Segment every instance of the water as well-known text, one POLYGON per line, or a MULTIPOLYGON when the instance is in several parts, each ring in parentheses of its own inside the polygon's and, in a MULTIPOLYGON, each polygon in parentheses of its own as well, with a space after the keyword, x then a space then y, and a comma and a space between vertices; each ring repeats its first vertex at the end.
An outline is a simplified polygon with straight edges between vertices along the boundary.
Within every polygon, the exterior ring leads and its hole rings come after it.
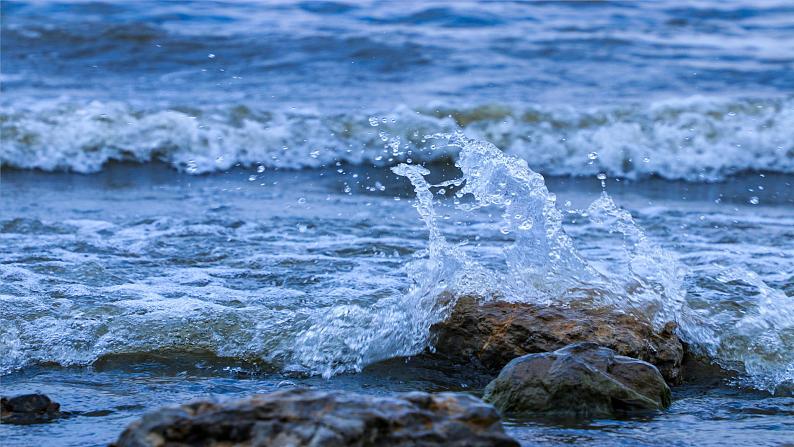
POLYGON ((295 383, 373 393, 422 389, 480 392, 484 378, 460 368, 386 360, 425 348, 429 325, 445 316, 450 304, 435 298, 443 291, 497 293, 514 301, 557 302, 577 298, 575 290, 594 290, 603 302, 645 313, 658 325, 677 320, 680 335, 696 350, 739 374, 733 383, 691 385, 674 390, 676 401, 669 411, 637 419, 570 422, 539 419, 508 421, 508 431, 525 444, 585 442, 600 445, 714 445, 729 437, 736 442, 775 446, 792 439, 794 398, 785 384, 794 378, 794 81, 788 74, 794 61, 794 9, 786 2, 664 4, 660 3, 401 3, 21 2, 3 2, 0 178, 0 368, 4 395, 41 389, 74 414, 56 423, 32 427, 0 427, 5 445, 104 445, 147 408, 209 396, 232 398, 295 383))

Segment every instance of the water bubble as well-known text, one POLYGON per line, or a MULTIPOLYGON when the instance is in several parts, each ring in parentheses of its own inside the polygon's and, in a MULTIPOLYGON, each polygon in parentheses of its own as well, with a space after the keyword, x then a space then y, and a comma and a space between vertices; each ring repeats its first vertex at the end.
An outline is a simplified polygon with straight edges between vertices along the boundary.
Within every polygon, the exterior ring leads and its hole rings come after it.
POLYGON ((596 152, 592 152, 588 153, 588 159, 591 160, 596 160, 598 157, 598 153, 596 152))
POLYGON ((519 229, 524 230, 529 230, 533 227, 534 223, 534 219, 529 218, 525 220, 518 226, 519 229))
POLYGON ((186 171, 189 173, 195 173, 197 170, 197 162, 196 164, 195 160, 189 160, 187 163, 186 167, 186 171))
POLYGON ((307 230, 307 226, 303 224, 299 224, 298 227, 298 231, 301 233, 305 233, 307 230))
POLYGON ((259 165, 257 168, 257 172, 260 173, 264 172, 265 171, 265 167, 263 165, 259 165))
POLYGON ((211 59, 213 59, 217 56, 215 54, 211 53, 206 56, 211 59))
POLYGON ((374 117, 369 117, 368 121, 371 126, 375 127, 379 126, 379 123, 377 117, 372 116, 374 117))
POLYGON ((319 150, 315 150, 309 153, 310 157, 315 159, 319 157, 320 153, 320 151, 319 150))
POLYGON ((301 197, 296 201, 300 204, 304 204, 306 203, 306 199, 305 197, 301 197))
POLYGON ((606 180, 607 177, 605 173, 601 172, 603 173, 598 173, 597 176, 598 179, 604 181, 602 180, 606 180))
POLYGON ((749 199, 749 203, 753 205, 758 205, 760 202, 759 198, 757 196, 753 196, 749 199))
POLYGON ((252 182, 256 180, 257 178, 257 176, 255 175, 251 175, 248 177, 248 181, 252 182))

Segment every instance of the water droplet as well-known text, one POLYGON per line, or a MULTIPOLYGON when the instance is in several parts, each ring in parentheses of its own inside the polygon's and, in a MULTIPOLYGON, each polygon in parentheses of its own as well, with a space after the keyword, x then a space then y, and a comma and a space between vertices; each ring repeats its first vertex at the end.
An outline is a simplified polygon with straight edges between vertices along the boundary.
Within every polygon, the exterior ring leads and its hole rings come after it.
POLYGON ((760 202, 759 198, 756 196, 754 196, 750 198, 749 201, 750 204, 755 205, 759 204, 760 202))
POLYGON ((263 165, 259 165, 257 168, 257 172, 260 173, 264 172, 265 171, 265 167, 263 165))
POLYGON ((534 223, 533 219, 529 218, 521 223, 518 227, 519 229, 524 230, 529 230, 533 227, 534 223))
POLYGON ((213 59, 217 56, 215 54, 211 53, 206 56, 211 59, 213 59))
POLYGON ((248 177, 248 181, 252 182, 256 180, 257 178, 257 176, 255 175, 251 175, 248 177))

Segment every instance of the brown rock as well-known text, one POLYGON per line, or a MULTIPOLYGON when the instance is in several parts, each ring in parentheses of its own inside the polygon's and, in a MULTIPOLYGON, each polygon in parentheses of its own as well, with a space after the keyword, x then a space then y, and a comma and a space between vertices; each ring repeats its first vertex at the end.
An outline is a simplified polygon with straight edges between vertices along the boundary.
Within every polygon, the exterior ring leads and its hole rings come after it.
POLYGON ((4 397, 0 398, 0 422, 12 424, 30 424, 47 422, 60 416, 60 405, 50 399, 47 395, 41 394, 27 394, 11 397, 4 397))
POLYGON ((391 397, 374 397, 338 391, 322 391, 303 389, 291 389, 241 400, 222 403, 200 402, 151 412, 129 426, 121 435, 115 445, 119 447, 200 446, 205 447, 236 446, 440 446, 518 446, 517 442, 504 433, 497 411, 493 407, 470 395, 450 393, 431 394, 419 392, 398 394, 391 397))
POLYGON ((526 355, 512 360, 485 389, 484 400, 493 404, 501 411, 511 414, 539 413, 571 417, 613 417, 617 415, 640 411, 662 410, 671 404, 671 392, 657 368, 647 362, 619 355, 612 350, 593 343, 577 343, 553 352, 526 355))
POLYGON ((670 383, 680 383, 683 354, 682 344, 674 332, 675 324, 670 322, 662 333, 655 332, 649 322, 637 316, 607 308, 594 308, 586 306, 543 306, 525 303, 512 303, 501 301, 489 301, 481 304, 479 297, 463 296, 458 299, 449 318, 431 327, 435 354, 455 362, 468 362, 483 367, 495 374, 512 359, 529 353, 550 352, 576 342, 593 342, 611 349, 622 355, 646 361, 656 366, 670 383))

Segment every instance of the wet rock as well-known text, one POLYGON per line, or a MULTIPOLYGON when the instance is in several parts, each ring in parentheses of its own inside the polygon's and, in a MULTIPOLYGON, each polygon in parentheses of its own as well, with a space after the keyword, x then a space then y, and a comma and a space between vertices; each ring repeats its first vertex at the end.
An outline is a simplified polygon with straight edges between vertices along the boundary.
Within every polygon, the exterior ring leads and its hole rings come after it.
POLYGON ((52 400, 47 396, 43 394, 27 394, 11 397, 4 397, 0 398, 0 422, 12 424, 30 424, 47 422, 60 416, 60 405, 52 400))
POLYGON ((305 389, 291 389, 241 400, 222 403, 200 402, 151 412, 129 426, 114 445, 118 447, 191 446, 335 446, 518 446, 518 443, 504 433, 497 411, 493 407, 470 395, 449 393, 429 394, 419 392, 398 394, 391 397, 374 397, 338 391, 321 391, 305 389))
POLYGON ((431 327, 435 354, 457 363, 469 363, 483 368, 495 374, 512 359, 529 353, 550 352, 576 342, 593 342, 615 350, 618 354, 643 360, 655 365, 669 383, 679 383, 681 379, 681 367, 683 356, 683 346, 674 332, 675 326, 672 322, 660 333, 654 331, 650 323, 636 316, 605 308, 596 308, 585 306, 543 306, 525 303, 510 303, 502 301, 489 301, 482 304, 477 297, 465 296, 458 299, 449 318, 431 327))
POLYGON ((692 351, 687 344, 684 344, 684 357, 682 363, 682 382, 688 385, 708 388, 712 388, 722 386, 738 378, 739 372, 725 369, 720 366, 704 355, 692 351))
POLYGON ((510 361, 495 379, 486 387, 484 399, 502 411, 511 414, 543 413, 549 415, 572 417, 612 417, 630 412, 659 410, 671 405, 671 392, 657 368, 647 362, 619 355, 612 350, 593 343, 577 343, 553 352, 526 355, 510 361))

